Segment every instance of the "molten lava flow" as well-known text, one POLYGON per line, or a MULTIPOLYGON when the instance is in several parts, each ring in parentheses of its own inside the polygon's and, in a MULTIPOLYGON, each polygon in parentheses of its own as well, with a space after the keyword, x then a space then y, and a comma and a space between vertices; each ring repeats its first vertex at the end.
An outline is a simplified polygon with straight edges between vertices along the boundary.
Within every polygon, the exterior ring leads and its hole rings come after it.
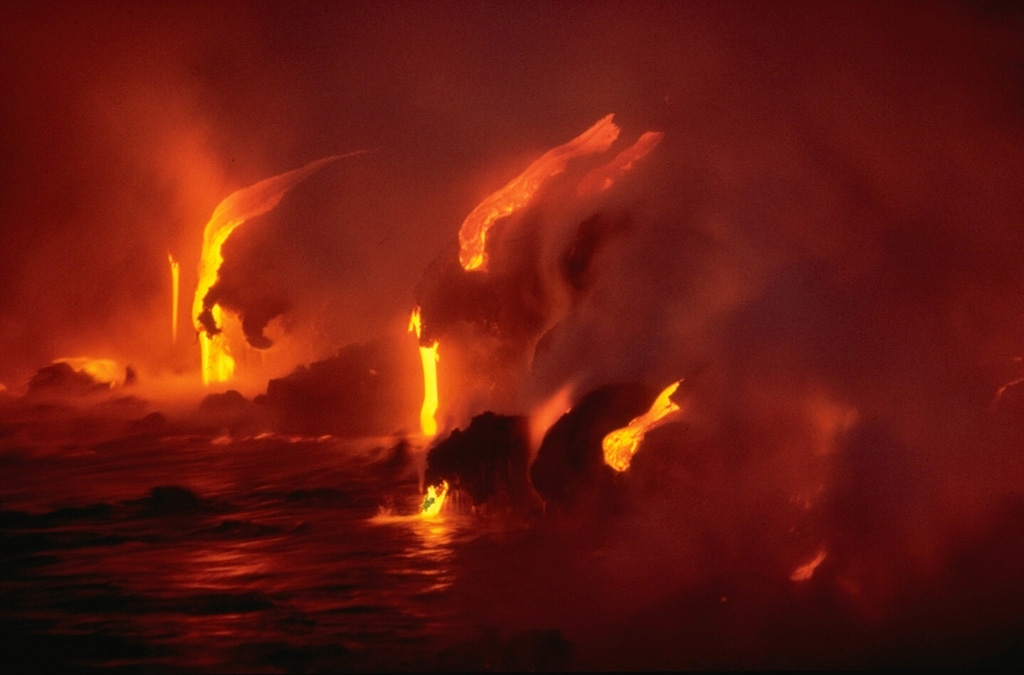
POLYGON ((581 180, 578 189, 579 194, 584 195, 603 191, 609 189, 620 177, 628 172, 660 143, 664 136, 663 132, 644 132, 633 145, 619 153, 615 158, 606 164, 591 171, 581 180))
POLYGON ((422 505, 420 515, 426 518, 432 518, 439 515, 448 493, 448 483, 443 480, 439 486, 429 486, 422 505))
MULTIPOLYGON (((438 348, 439 344, 436 340, 425 346, 421 343, 419 348, 423 371, 424 387, 424 397, 420 415, 421 430, 425 436, 434 436, 437 432, 437 425, 435 417, 439 403, 437 381, 437 364, 439 360, 438 348)), ((414 309, 410 318, 409 331, 415 334, 418 340, 421 336, 421 326, 420 309, 417 305, 414 309)))
POLYGON ((526 206, 542 186, 551 178, 563 172, 569 161, 578 157, 605 151, 618 138, 619 128, 612 121, 613 115, 609 114, 576 138, 549 151, 535 161, 520 175, 481 202, 464 220, 459 233, 460 250, 459 257, 462 267, 466 270, 486 270, 486 233, 498 219, 508 216, 526 206))
POLYGON ((198 270, 198 282, 193 302, 192 312, 200 338, 202 358, 202 376, 204 384, 225 381, 233 375, 235 363, 221 330, 223 313, 219 304, 206 302, 207 294, 216 281, 223 259, 221 251, 223 245, 234 230, 248 219, 261 215, 276 207, 287 191, 316 172, 324 166, 343 157, 359 154, 366 151, 356 151, 351 153, 323 158, 298 169, 271 177, 233 193, 218 205, 204 230, 202 250, 198 270))
POLYGON ((798 566, 790 575, 790 580, 797 582, 811 579, 816 569, 825 560, 827 553, 823 547, 818 552, 814 558, 806 564, 798 566))
POLYGON ((108 384, 113 387, 121 381, 124 371, 116 362, 110 359, 97 359, 89 357, 67 357, 55 359, 52 363, 66 363, 75 371, 86 373, 98 382, 108 384))
POLYGON ((631 420, 627 426, 613 431, 606 435, 602 441, 605 463, 616 471, 622 472, 629 468, 632 457, 637 451, 646 433, 656 426, 669 414, 680 409, 679 405, 670 400, 681 382, 675 382, 661 392, 649 410, 644 414, 631 420))
POLYGON ((179 264, 169 252, 168 257, 171 271, 172 283, 172 300, 171 321, 172 343, 177 343, 178 325, 179 286, 180 274, 180 268, 179 264))

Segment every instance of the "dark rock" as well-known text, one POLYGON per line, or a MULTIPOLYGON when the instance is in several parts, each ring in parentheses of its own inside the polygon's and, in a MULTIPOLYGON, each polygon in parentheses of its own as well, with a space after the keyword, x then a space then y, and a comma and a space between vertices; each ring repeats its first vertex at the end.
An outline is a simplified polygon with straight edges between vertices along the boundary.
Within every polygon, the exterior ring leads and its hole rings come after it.
POLYGON ((420 366, 414 339, 410 338, 404 345, 394 341, 378 341, 360 345, 350 345, 342 349, 333 357, 298 368, 287 377, 269 380, 266 394, 258 397, 257 403, 268 410, 276 431, 306 435, 367 436, 388 434, 398 430, 413 428, 417 425, 420 389, 409 385, 409 377, 418 376, 420 366))
POLYGON ((585 501, 603 500, 614 479, 614 471, 605 465, 601 441, 609 432, 627 425, 634 418, 644 413, 655 399, 657 392, 647 387, 633 384, 609 384, 591 392, 551 427, 544 439, 530 470, 533 487, 550 508, 571 508, 585 501))
POLYGON ((470 497, 475 507, 487 503, 526 506, 532 498, 527 476, 528 453, 524 418, 496 415, 490 411, 474 417, 466 431, 456 430, 428 452, 425 476, 426 484, 435 485, 445 479, 452 489, 462 491, 470 497))
POLYGON ((39 369, 28 382, 27 396, 45 396, 49 395, 66 396, 81 396, 110 390, 110 383, 99 382, 88 373, 77 371, 66 362, 59 362, 39 369))
POLYGON ((145 516, 167 516, 193 514, 200 511, 202 507, 200 499, 192 492, 184 488, 176 486, 158 486, 151 489, 147 497, 136 502, 142 509, 145 516))

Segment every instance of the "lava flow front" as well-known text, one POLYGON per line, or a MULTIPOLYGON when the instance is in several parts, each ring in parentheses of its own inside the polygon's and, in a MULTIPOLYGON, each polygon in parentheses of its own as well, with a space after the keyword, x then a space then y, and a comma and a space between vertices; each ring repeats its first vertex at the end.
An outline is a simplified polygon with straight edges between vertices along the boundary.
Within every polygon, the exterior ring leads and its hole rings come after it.
POLYGON ((669 414, 680 409, 679 405, 674 402, 670 398, 678 389, 680 382, 675 382, 662 391, 648 411, 642 415, 631 420, 628 425, 607 434, 602 441, 605 463, 620 473, 627 470, 633 457, 637 451, 647 432, 659 425, 669 414))
POLYGON ((247 220, 273 210, 289 190, 328 164, 342 158, 363 152, 356 151, 345 155, 331 156, 312 162, 301 168, 271 177, 233 193, 218 205, 204 230, 202 251, 198 271, 198 283, 194 297, 192 311, 200 336, 203 383, 222 382, 231 378, 235 370, 235 360, 222 330, 224 313, 212 291, 217 281, 220 268, 224 260, 221 250, 231 233, 247 220))
POLYGON ((465 219, 459 231, 460 252, 459 256, 460 262, 465 270, 487 270, 486 240, 487 232, 497 221, 525 207, 548 180, 564 172, 568 163, 573 159, 607 150, 618 137, 619 129, 612 121, 613 115, 609 114, 573 140, 550 150, 532 163, 525 171, 502 188, 483 200, 465 219))

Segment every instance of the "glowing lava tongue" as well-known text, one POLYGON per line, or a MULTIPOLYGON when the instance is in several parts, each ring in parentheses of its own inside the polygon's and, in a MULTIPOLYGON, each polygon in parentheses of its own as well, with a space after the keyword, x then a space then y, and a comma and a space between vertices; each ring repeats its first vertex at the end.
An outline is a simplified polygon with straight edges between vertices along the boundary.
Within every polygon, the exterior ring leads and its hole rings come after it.
POLYGON ((459 233, 460 250, 459 257, 462 267, 466 270, 486 270, 485 240, 487 232, 499 218, 508 216, 526 206, 542 186, 551 178, 562 173, 570 160, 575 158, 606 151, 618 137, 619 129, 612 121, 613 115, 609 114, 576 138, 549 151, 535 161, 521 174, 505 186, 482 201, 464 220, 459 233))
MULTIPOLYGON (((435 417, 439 402, 437 384, 437 364, 439 360, 438 350, 439 342, 434 340, 430 345, 425 346, 421 343, 419 347, 424 377, 424 397, 420 415, 421 430, 425 436, 434 436, 437 432, 437 425, 435 417)), ((418 340, 421 336, 421 326, 420 309, 417 305, 414 309, 410 318, 409 331, 415 334, 418 340)))
POLYGON ((316 172, 324 166, 343 157, 359 154, 366 151, 357 151, 352 153, 327 157, 313 162, 301 168, 271 177, 233 193, 218 205, 204 230, 203 243, 198 272, 199 277, 192 308, 193 317, 200 335, 202 359, 202 376, 204 384, 226 381, 233 375, 235 363, 221 330, 223 315, 221 307, 217 303, 207 304, 206 297, 211 287, 216 283, 219 269, 223 261, 221 249, 231 233, 248 219, 264 214, 277 206, 287 191, 316 172), (208 311, 208 320, 204 322, 201 318, 208 311))
POLYGON ((621 472, 628 469, 633 455, 636 453, 646 433, 660 424, 667 415, 680 409, 679 405, 670 400, 681 382, 675 382, 661 392, 649 410, 644 414, 631 420, 627 426, 613 431, 606 435, 602 441, 605 463, 615 470, 621 472))
POLYGON ((169 252, 168 257, 170 266, 172 279, 172 304, 171 317, 172 343, 177 343, 178 325, 179 286, 180 274, 180 268, 179 264, 169 252))

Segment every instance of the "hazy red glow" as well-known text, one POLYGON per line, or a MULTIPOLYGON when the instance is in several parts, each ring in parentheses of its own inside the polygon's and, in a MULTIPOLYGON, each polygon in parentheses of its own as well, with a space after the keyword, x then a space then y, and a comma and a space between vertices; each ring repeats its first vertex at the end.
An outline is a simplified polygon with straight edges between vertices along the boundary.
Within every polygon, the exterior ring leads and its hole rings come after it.
POLYGON ((578 187, 578 192, 584 195, 590 193, 603 191, 609 189, 622 176, 633 169, 636 165, 640 161, 658 145, 664 136, 661 132, 648 131, 641 135, 639 139, 630 147, 622 151, 613 159, 606 164, 593 170, 582 179, 578 187))
MULTIPOLYGON (((1021 557, 1014 524, 1024 499, 1024 262, 1024 21, 1019 3, 726 2, 630 3, 255 3, 230 0, 216 3, 6 3, 0 10, 0 83, 4 84, 0 216, 0 461, 46 453, 76 462, 112 439, 172 436, 191 452, 229 452, 245 438, 274 439, 277 448, 345 429, 317 423, 370 419, 373 409, 402 409, 365 433, 414 439, 464 427, 483 411, 526 416, 532 448, 572 404, 607 383, 657 388, 686 374, 687 410, 623 438, 609 465, 611 515, 597 527, 610 543, 597 557, 567 555, 561 567, 530 560, 579 592, 534 614, 514 603, 474 603, 478 623, 573 625, 581 635, 614 636, 622 650, 677 656, 705 638, 741 632, 750 641, 725 648, 740 664, 784 629, 742 601, 744 579, 777 581, 821 614, 850 620, 817 623, 822 633, 905 626, 928 616, 930 629, 987 597, 1008 619, 997 627, 1019 636, 1024 592, 1006 575, 967 573, 1021 557), (53 395, 33 376, 58 360, 117 387, 96 395, 53 395), (178 335, 179 293, 192 294, 191 317, 199 335, 178 335), (675 620, 707 596, 717 603, 688 623, 675 620), (408 309, 416 302, 414 315, 420 360, 412 353, 408 309), (378 149, 344 162, 334 160, 353 147, 378 149), (444 378, 437 380, 439 342, 444 342, 444 378), (634 630, 616 620, 643 615, 634 630), (122 388, 129 365, 139 382, 122 388), (196 450, 189 438, 215 438, 196 450)), ((64 483, 20 482, 12 471, 9 490, 63 508, 64 483)), ((574 438, 589 450, 614 425, 589 420, 574 438)), ((187 476, 198 492, 217 494, 223 477, 212 469, 187 476)), ((396 450, 394 473, 410 468, 426 448, 396 450)))
POLYGON ((816 569, 827 558, 827 553, 825 549, 821 549, 811 560, 793 570, 789 577, 793 581, 806 581, 812 578, 816 569))

